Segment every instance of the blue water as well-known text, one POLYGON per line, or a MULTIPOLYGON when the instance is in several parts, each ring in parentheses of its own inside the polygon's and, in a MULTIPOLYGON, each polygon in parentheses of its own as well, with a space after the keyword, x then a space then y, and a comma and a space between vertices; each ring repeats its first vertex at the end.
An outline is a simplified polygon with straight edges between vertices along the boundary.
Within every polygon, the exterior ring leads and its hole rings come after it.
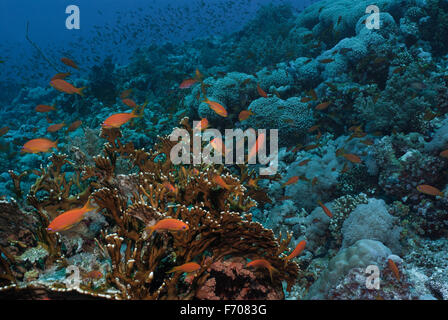
MULTIPOLYGON (((107 55, 111 55, 118 64, 125 64, 135 50, 155 44, 160 45, 167 42, 178 43, 186 40, 190 41, 209 36, 226 35, 239 30, 252 18, 260 7, 269 3, 278 4, 286 1, 254 0, 232 1, 210 0, 193 1, 181 0, 176 1, 152 0, 113 1, 103 0, 93 1, 86 0, 73 2, 60 0, 26 1, 5 0, 0 3, 0 57, 8 62, 0 71, 0 82, 6 81, 11 84, 24 77, 29 81, 41 84, 42 72, 46 77, 54 71, 39 55, 25 38, 27 22, 29 25, 29 36, 41 49, 50 60, 57 60, 61 53, 76 58, 85 67, 90 67, 107 55), (68 5, 77 5, 80 10, 80 30, 68 30, 65 25, 68 16, 65 12, 68 5), (92 61, 92 57, 98 57, 98 60, 92 61)), ((310 4, 313 0, 287 1, 298 11, 310 4)))

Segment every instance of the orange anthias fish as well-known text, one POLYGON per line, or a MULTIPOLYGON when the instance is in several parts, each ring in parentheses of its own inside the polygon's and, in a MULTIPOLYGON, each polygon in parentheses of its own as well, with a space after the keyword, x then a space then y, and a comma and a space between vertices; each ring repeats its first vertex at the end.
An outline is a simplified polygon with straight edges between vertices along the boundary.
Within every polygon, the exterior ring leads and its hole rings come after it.
POLYGON ((187 89, 191 87, 196 83, 199 81, 195 79, 190 78, 192 79, 186 79, 182 81, 182 82, 179 86, 180 89, 187 89))
POLYGON ((67 230, 71 228, 83 219, 85 214, 96 209, 96 208, 91 205, 89 200, 82 208, 73 209, 65 212, 54 219, 49 225, 46 229, 51 233, 58 232, 67 230))
POLYGON ((318 61, 323 64, 327 64, 332 62, 336 60, 330 58, 328 59, 322 59, 318 61))
POLYGON ((318 130, 318 134, 316 135, 316 139, 317 141, 321 139, 320 138, 322 137, 322 134, 320 130, 318 130))
POLYGON ((313 144, 311 145, 306 146, 303 148, 305 151, 309 151, 317 148, 321 146, 317 144, 313 144))
POLYGON ((388 265, 390 269, 391 269, 395 276, 398 281, 400 281, 400 274, 397 266, 393 260, 392 259, 388 259, 388 265))
POLYGON ((55 105, 51 106, 45 105, 38 105, 37 107, 36 105, 35 111, 41 113, 45 113, 56 110, 55 107, 55 105))
POLYGON ((131 93, 133 89, 131 88, 129 89, 127 89, 123 91, 120 95, 121 100, 122 99, 124 99, 128 98, 131 93))
POLYGON ((309 94, 312 98, 313 101, 318 100, 318 97, 316 91, 314 89, 310 89, 309 92, 309 94))
POLYGON ((137 105, 132 99, 126 98, 121 100, 123 101, 122 102, 126 105, 132 108, 136 108, 137 106, 137 105))
POLYGON ((270 276, 272 282, 272 275, 273 271, 277 271, 270 263, 270 262, 264 259, 257 259, 247 263, 246 267, 264 268, 268 269, 270 276))
POLYGON ((311 97, 302 97, 300 101, 303 103, 305 103, 309 102, 313 100, 311 97))
POLYGON ((227 190, 230 190, 231 188, 222 178, 220 175, 215 175, 213 178, 213 182, 214 182, 220 186, 221 187, 227 190))
POLYGON ((417 190, 420 192, 428 195, 437 196, 443 197, 444 195, 445 194, 438 189, 429 185, 419 185, 418 187, 417 185, 417 190))
POLYGON ((286 182, 281 186, 283 188, 289 185, 297 183, 299 180, 299 176, 294 176, 292 177, 286 182))
POLYGON ((199 80, 200 81, 202 80, 204 76, 203 75, 199 70, 200 69, 196 68, 195 73, 195 79, 199 80))
POLYGON ((363 143, 365 145, 370 146, 374 144, 374 141, 370 139, 368 139, 360 141, 360 143, 363 143))
POLYGON ((331 106, 331 102, 323 102, 325 103, 321 103, 314 108, 317 110, 323 110, 327 109, 330 104, 331 106))
POLYGON ((47 128, 47 131, 50 132, 56 132, 63 128, 65 126, 65 122, 63 122, 61 123, 52 125, 47 128))
POLYGON ((311 161, 311 159, 307 159, 302 161, 297 165, 299 166, 303 166, 307 164, 311 161))
POLYGON ((200 265, 194 262, 190 262, 179 266, 177 266, 173 268, 169 271, 166 273, 179 272, 183 272, 190 273, 198 270, 202 267, 200 265))
POLYGON ((250 152, 248 156, 248 162, 255 156, 263 144, 264 144, 266 137, 264 133, 260 133, 258 137, 254 146, 252 147, 250 152))
POLYGON ((343 157, 347 159, 349 161, 353 163, 362 163, 362 161, 359 156, 352 154, 343 154, 343 157))
POLYGON ((288 261, 296 257, 301 254, 303 250, 304 250, 306 245, 306 241, 305 240, 301 240, 296 247, 285 259, 287 261, 288 261))
POLYGON ((239 121, 244 121, 248 119, 251 115, 255 115, 254 114, 251 110, 244 110, 240 112, 238 117, 239 121))
POLYGON ((269 97, 268 96, 266 92, 260 87, 259 83, 257 83, 257 91, 259 94, 261 96, 265 98, 269 97))
POLYGON ((62 79, 56 79, 51 81, 50 80, 50 85, 59 91, 69 94, 73 94, 75 93, 80 95, 83 96, 83 91, 86 87, 78 88, 74 87, 73 85, 62 79))
POLYGON ((157 222, 155 225, 147 227, 150 231, 149 237, 154 231, 185 231, 189 229, 188 225, 182 221, 175 219, 171 218, 167 218, 157 222))
POLYGON ((61 79, 65 79, 67 77, 71 75, 71 74, 67 72, 68 73, 58 73, 51 78, 51 80, 61 79))
POLYGON ((202 118, 200 122, 198 123, 194 129, 197 130, 203 131, 204 130, 208 127, 209 123, 207 118, 202 118))
POLYGON ((70 132, 74 131, 82 125, 82 121, 80 120, 76 120, 78 121, 75 121, 67 128, 67 132, 70 132))
POLYGON ((177 193, 177 191, 178 191, 176 187, 175 187, 170 183, 168 181, 164 181, 162 184, 168 191, 173 193, 177 193))
POLYGON ((223 117, 227 117, 228 115, 227 110, 220 104, 218 102, 212 101, 207 98, 203 101, 203 102, 207 103, 211 109, 217 113, 219 115, 223 117))
POLYGON ((4 127, 0 129, 0 137, 4 135, 9 132, 9 127, 5 126, 7 127, 4 127))
POLYGON ((72 60, 68 58, 64 57, 62 59, 61 57, 61 62, 62 62, 66 65, 72 67, 76 69, 79 69, 75 62, 72 60))
POLYGON ((315 125, 313 126, 307 130, 309 131, 307 132, 311 133, 319 129, 320 125, 315 125))
POLYGON ((210 144, 213 148, 215 150, 221 154, 227 154, 224 144, 221 138, 217 137, 210 142, 210 144))
POLYGON ((56 148, 57 150, 57 142, 58 141, 54 142, 48 139, 42 138, 38 138, 40 139, 35 139, 31 140, 26 143, 25 144, 22 149, 22 152, 29 153, 33 153, 48 152, 52 148, 56 148))
POLYGON ((103 276, 102 272, 98 270, 93 270, 85 274, 84 278, 90 279, 97 280, 101 279, 103 276))
POLYGON ((439 154, 441 157, 448 158, 448 150, 445 150, 443 151, 439 154))
POLYGON ((320 201, 318 201, 319 206, 320 206, 328 217, 332 218, 333 216, 332 212, 320 201))
POLYGON ((130 113, 118 113, 111 116, 106 119, 102 125, 105 128, 118 128, 130 121, 131 119, 136 118, 141 116, 135 114, 135 111, 134 111, 130 113))

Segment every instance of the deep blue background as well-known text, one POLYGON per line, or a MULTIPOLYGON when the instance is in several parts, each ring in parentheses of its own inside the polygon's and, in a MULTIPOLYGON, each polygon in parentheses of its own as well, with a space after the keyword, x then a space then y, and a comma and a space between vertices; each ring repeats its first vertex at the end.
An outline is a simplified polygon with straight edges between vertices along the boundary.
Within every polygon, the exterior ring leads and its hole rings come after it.
POLYGON ((54 73, 42 59, 37 52, 25 39, 26 23, 30 23, 30 37, 52 61, 57 61, 63 56, 69 56, 82 63, 86 69, 91 66, 79 59, 88 55, 102 57, 113 53, 115 63, 125 64, 137 48, 147 47, 151 44, 159 44, 169 41, 175 42, 213 35, 226 34, 239 30, 253 17, 260 6, 270 3, 291 3, 298 11, 317 0, 171 0, 37 0, 0 0, 0 60, 6 60, 0 67, 0 81, 34 84, 32 79, 39 78, 47 79, 48 74, 54 73), (67 16, 65 10, 68 5, 76 5, 80 8, 81 30, 66 30, 65 23, 67 16), (29 76, 37 73, 37 78, 29 76))

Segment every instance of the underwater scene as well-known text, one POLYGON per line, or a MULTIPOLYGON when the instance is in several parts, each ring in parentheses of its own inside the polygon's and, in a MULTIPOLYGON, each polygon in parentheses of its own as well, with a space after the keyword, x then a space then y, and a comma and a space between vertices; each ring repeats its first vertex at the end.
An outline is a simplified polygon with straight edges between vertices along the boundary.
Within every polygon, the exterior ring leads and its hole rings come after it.
POLYGON ((171 0, 94 1, 80 0, 1 0, 0 11, 0 300, 258 300, 448 300, 448 0, 171 0))

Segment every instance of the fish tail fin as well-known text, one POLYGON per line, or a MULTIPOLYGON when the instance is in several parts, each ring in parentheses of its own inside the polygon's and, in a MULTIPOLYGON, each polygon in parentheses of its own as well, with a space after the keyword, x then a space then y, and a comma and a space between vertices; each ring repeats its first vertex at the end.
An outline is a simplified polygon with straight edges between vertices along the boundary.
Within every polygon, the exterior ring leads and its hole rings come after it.
POLYGON ((149 239, 153 233, 154 231, 154 226, 150 226, 146 227, 146 229, 147 233, 149 230, 148 239, 149 239))
POLYGON ((56 150, 60 150, 58 148, 58 144, 59 140, 56 140, 54 143, 54 147, 56 150))
POLYGON ((274 272, 278 272, 279 271, 275 268, 271 266, 268 270, 269 270, 269 273, 270 277, 272 283, 273 281, 273 274, 274 272))
POLYGON ((85 87, 83 87, 79 89, 78 94, 82 96, 83 98, 84 96, 83 90, 87 88, 85 87))
POLYGON ((98 209, 96 208, 98 207, 93 206, 91 202, 90 198, 89 198, 84 206, 84 210, 85 209, 88 211, 86 212, 91 211, 98 209))

